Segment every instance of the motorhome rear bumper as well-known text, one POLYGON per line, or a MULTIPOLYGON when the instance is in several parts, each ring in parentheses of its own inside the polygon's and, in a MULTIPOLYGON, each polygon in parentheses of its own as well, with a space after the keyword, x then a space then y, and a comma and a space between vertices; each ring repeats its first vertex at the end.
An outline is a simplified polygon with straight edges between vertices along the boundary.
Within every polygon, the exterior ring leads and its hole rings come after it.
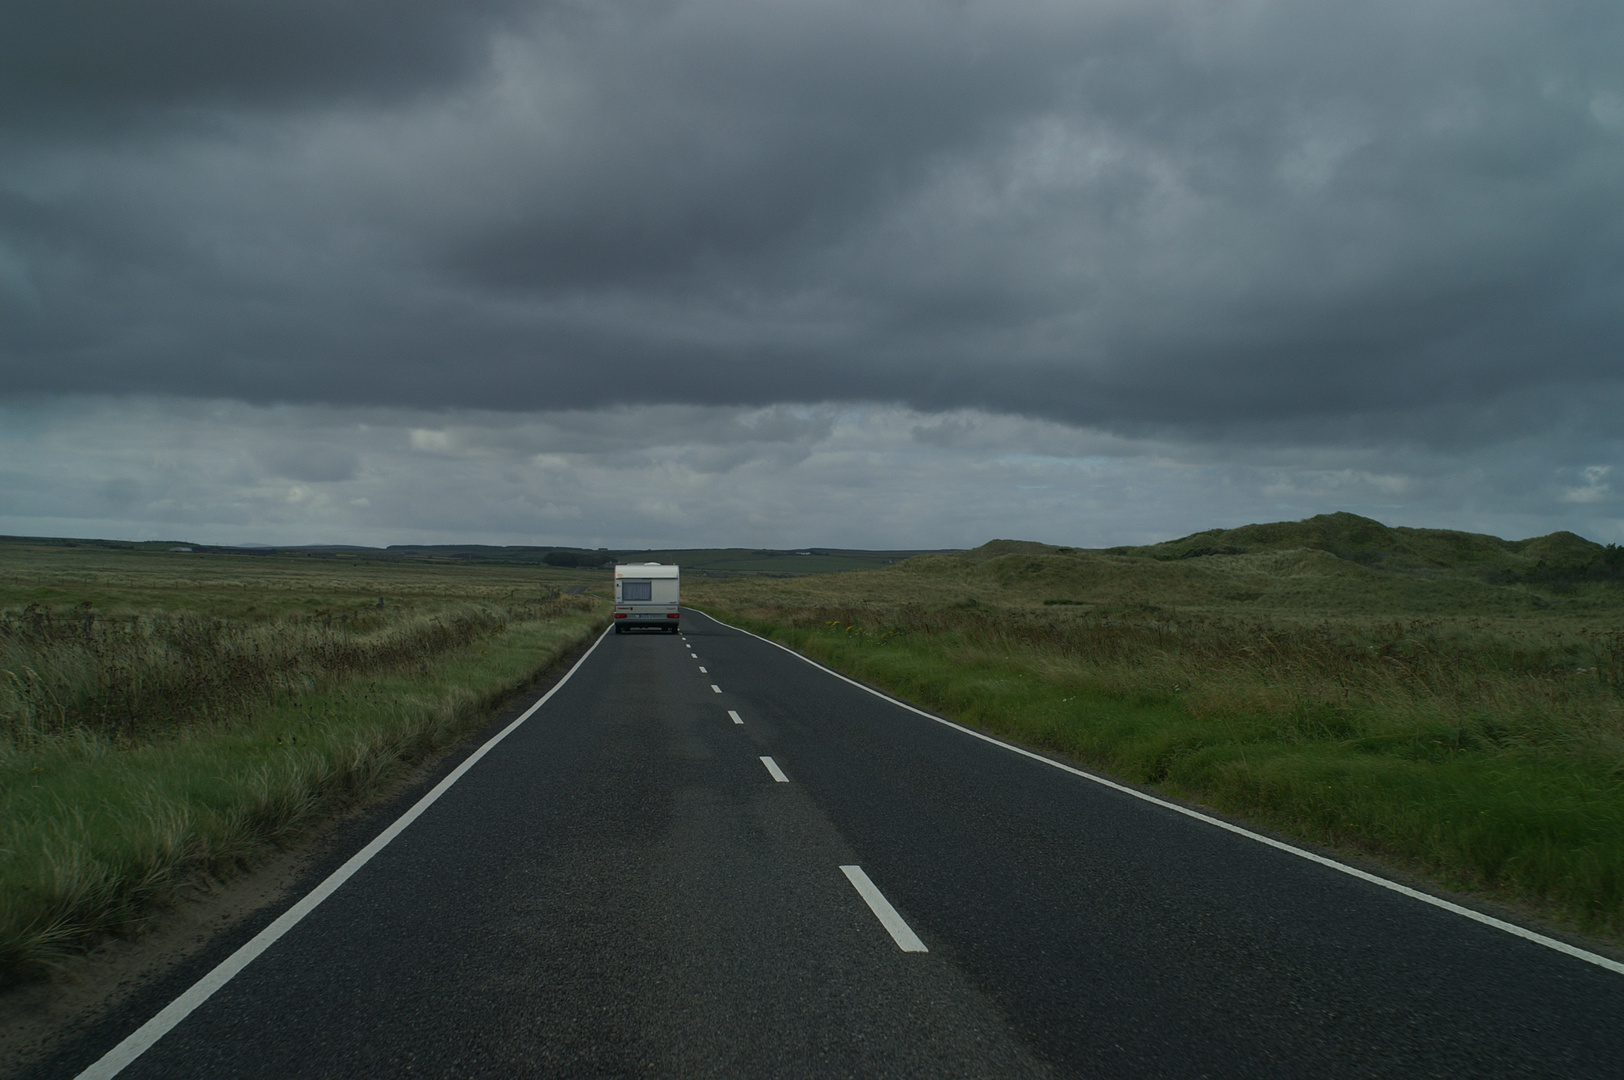
POLYGON ((651 626, 674 627, 680 624, 680 612, 670 610, 658 610, 646 611, 631 609, 623 609, 614 611, 613 616, 619 626, 651 626))

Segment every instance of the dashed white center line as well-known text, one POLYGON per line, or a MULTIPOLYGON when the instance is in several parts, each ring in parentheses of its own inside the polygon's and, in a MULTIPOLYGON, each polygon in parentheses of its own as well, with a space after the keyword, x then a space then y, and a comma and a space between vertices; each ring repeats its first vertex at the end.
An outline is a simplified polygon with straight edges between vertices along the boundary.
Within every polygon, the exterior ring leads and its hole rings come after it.
POLYGON ((713 692, 718 694, 722 693, 722 692, 719 686, 715 684, 711 684, 711 688, 713 692))
POLYGON ((700 665, 699 669, 700 673, 708 673, 706 667, 700 665))
POLYGON ((735 724, 743 724, 743 720, 735 710, 728 710, 728 714, 735 724))
POLYGON ((927 948, 872 882, 859 865, 842 865, 840 868, 891 936, 902 952, 928 952, 927 948))
POLYGON ((760 759, 763 764, 776 782, 783 783, 789 782, 787 777, 776 763, 772 757, 763 755, 760 759))
POLYGON ((691 653, 691 658, 698 660, 697 659, 697 654, 691 653))

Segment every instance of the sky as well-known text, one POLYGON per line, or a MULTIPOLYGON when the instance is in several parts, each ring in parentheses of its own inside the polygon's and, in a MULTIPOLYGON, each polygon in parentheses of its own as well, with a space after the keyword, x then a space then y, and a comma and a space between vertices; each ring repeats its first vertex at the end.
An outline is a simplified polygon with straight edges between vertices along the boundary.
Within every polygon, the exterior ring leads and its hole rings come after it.
POLYGON ((0 8, 0 533, 237 543, 490 543, 624 547, 967 547, 1000 536, 1095 548, 1345 509, 1397 525, 1469 529, 1518 539, 1566 528, 1600 542, 1624 542, 1624 11, 1618 0, 1209 0, 1202 2, 515 0, 12 0, 0 8))

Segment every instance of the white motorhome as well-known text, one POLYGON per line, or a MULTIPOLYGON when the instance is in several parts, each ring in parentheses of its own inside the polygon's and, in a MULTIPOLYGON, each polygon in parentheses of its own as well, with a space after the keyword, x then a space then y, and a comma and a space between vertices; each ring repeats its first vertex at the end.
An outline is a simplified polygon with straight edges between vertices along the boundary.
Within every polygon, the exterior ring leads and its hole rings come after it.
POLYGON ((679 627, 680 571, 679 566, 654 563, 618 564, 614 566, 614 627, 617 634, 636 627, 656 628, 676 632, 679 627))

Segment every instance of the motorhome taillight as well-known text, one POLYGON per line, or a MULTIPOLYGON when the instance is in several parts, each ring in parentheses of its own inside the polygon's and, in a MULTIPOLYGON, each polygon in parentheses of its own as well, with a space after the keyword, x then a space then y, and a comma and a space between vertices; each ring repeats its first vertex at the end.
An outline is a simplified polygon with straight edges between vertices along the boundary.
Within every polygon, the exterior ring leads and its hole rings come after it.
POLYGON ((675 619, 679 618, 679 613, 673 612, 671 613, 667 613, 666 617, 671 619, 675 619))

